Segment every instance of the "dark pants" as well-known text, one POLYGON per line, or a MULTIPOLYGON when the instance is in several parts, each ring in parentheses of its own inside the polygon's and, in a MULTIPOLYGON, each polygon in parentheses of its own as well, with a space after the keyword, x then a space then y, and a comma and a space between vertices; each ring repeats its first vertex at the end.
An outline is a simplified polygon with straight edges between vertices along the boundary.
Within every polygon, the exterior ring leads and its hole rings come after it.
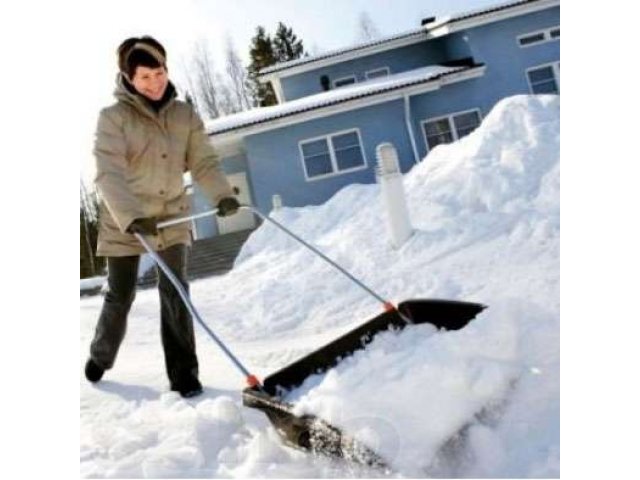
MULTIPOLYGON (((109 369, 113 366, 120 346, 125 334, 128 314, 135 296, 139 256, 107 257, 108 279, 108 288, 90 349, 90 356, 97 364, 105 369, 109 369)), ((190 377, 198 378, 198 365, 192 319, 177 291, 163 272, 156 266, 161 307, 161 336, 165 359, 165 364, 171 388, 190 377)), ((183 245, 176 245, 157 252, 180 281, 188 292, 186 272, 187 246, 183 245)))

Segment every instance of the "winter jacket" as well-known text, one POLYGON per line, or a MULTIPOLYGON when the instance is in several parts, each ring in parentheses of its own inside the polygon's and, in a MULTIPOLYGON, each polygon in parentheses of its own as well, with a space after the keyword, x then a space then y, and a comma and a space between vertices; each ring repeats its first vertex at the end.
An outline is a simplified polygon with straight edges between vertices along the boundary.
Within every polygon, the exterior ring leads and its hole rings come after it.
MULTIPOLYGON (((95 182, 101 198, 97 256, 128 256, 143 253, 144 249, 133 235, 125 232, 135 218, 154 217, 159 221, 189 215, 190 203, 183 184, 183 173, 189 171, 214 206, 223 197, 232 196, 233 192, 221 168, 217 157, 205 134, 203 124, 191 105, 176 99, 175 88, 169 83, 168 99, 157 111, 141 96, 125 84, 126 80, 119 74, 115 93, 116 103, 102 110, 99 116, 94 151, 97 167, 95 182)), ((146 237, 155 250, 161 250, 176 244, 191 244, 190 221, 160 230, 157 235, 146 237)))

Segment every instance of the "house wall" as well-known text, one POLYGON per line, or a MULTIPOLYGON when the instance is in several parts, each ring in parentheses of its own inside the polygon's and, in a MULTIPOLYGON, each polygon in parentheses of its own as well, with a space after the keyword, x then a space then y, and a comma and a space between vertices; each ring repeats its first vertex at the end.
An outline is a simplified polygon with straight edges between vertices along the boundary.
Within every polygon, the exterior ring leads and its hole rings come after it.
POLYGON ((342 188, 353 183, 375 183, 375 147, 382 142, 390 142, 397 146, 402 170, 406 172, 410 169, 414 162, 404 118, 404 108, 402 99, 359 109, 251 136, 245 139, 250 168, 253 180, 254 200, 259 208, 266 212, 272 209, 272 194, 281 194, 284 206, 300 206, 321 204, 342 188), (317 180, 306 181, 299 142, 312 138, 326 135, 358 127, 363 145, 366 169, 317 180))
POLYGON ((495 104, 499 99, 519 93, 530 93, 526 70, 531 67, 560 60, 560 41, 556 40, 527 47, 519 47, 517 36, 560 25, 560 8, 553 8, 476 27, 458 33, 451 40, 452 49, 463 40, 469 47, 472 55, 476 62, 485 63, 487 67, 486 76, 478 86, 486 92, 486 106, 495 104))
MULTIPOLYGON (((237 168, 248 172, 254 204, 266 213, 272 209, 272 194, 280 194, 285 206, 317 205, 323 203, 339 190, 352 183, 375 183, 375 147, 382 142, 392 142, 397 148, 403 173, 414 165, 413 153, 404 118, 404 101, 395 100, 386 103, 357 109, 248 136, 244 140, 246 155, 239 159, 225 159, 225 168, 237 168), (367 169, 312 181, 306 181, 299 145, 301 141, 346 130, 359 128, 367 169)), ((518 45, 517 36, 560 25, 559 8, 553 8, 460 31, 442 38, 370 56, 285 79, 283 86, 288 100, 321 92, 320 75, 327 74, 332 79, 357 73, 359 81, 364 79, 364 71, 389 65, 392 74, 421 67, 430 64, 472 56, 476 62, 486 64, 485 74, 480 77, 444 86, 438 90, 412 96, 410 100, 411 121, 419 157, 424 158, 428 153, 421 122, 427 119, 478 108, 483 119, 500 99, 516 94, 530 93, 526 73, 529 67, 560 61, 560 41, 553 41, 523 48, 518 45)))
POLYGON ((446 59, 444 42, 440 40, 420 43, 363 57, 353 60, 284 78, 281 81, 285 99, 289 101, 299 98, 323 92, 320 80, 323 75, 327 75, 333 84, 334 79, 355 75, 359 83, 366 80, 365 73, 371 70, 389 66, 390 74, 394 74, 439 63, 446 59))
POLYGON ((526 70, 533 66, 559 61, 560 57, 560 44, 559 40, 521 48, 516 38, 522 35, 560 25, 559 8, 553 8, 542 11, 508 19, 457 32, 446 37, 447 42, 445 50, 451 59, 472 55, 476 63, 484 63, 487 67, 484 76, 468 81, 449 85, 440 90, 412 97, 411 106, 413 120, 412 124, 419 154, 422 159, 428 152, 421 124, 422 120, 478 108, 483 119, 500 99, 513 95, 530 93, 526 70))
POLYGON ((412 126, 418 152, 421 160, 427 155, 428 151, 421 124, 423 120, 478 108, 483 119, 489 110, 485 96, 485 91, 481 85, 484 81, 484 76, 458 83, 448 85, 438 90, 411 97, 412 126))

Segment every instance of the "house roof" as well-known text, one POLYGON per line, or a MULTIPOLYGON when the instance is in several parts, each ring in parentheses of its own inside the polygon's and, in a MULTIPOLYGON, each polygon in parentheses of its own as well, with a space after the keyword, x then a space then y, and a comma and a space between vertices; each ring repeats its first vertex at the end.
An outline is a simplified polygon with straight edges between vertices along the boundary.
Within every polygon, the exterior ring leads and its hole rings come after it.
POLYGON ((522 6, 528 4, 539 3, 543 0, 518 0, 505 3, 500 3, 490 6, 446 16, 439 20, 437 19, 424 26, 428 29, 435 23, 439 25, 448 24, 458 22, 472 18, 486 15, 500 11, 522 6))
POLYGON ((434 83, 443 78, 458 73, 476 69, 483 65, 465 66, 448 66, 434 65, 351 85, 312 95, 274 106, 258 108, 204 122, 206 130, 209 135, 219 134, 285 117, 294 115, 362 98, 369 97, 422 84, 434 83))
POLYGON ((430 37, 430 33, 443 27, 450 27, 456 24, 473 19, 490 22, 493 14, 513 9, 518 10, 538 4, 545 7, 555 4, 559 4, 559 0, 516 0, 483 8, 446 16, 428 23, 420 28, 369 42, 331 51, 312 57, 306 57, 273 65, 264 69, 260 72, 259 77, 271 76, 275 73, 333 58, 340 57, 360 51, 382 46, 399 41, 407 41, 413 39, 419 41, 430 37))
POLYGON ((368 42, 330 51, 314 56, 303 57, 298 59, 276 64, 261 70, 258 76, 261 76, 288 69, 292 67, 309 63, 313 63, 327 58, 340 56, 346 53, 349 53, 375 46, 385 44, 393 41, 407 39, 414 37, 417 39, 425 39, 427 35, 423 27, 391 36, 385 37, 368 42))

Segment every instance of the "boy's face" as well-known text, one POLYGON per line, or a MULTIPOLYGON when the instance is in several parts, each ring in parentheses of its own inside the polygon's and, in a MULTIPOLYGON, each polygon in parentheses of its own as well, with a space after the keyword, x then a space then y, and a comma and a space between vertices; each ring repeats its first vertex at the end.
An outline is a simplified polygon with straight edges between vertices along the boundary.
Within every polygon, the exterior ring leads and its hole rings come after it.
POLYGON ((156 101, 162 98, 168 85, 168 76, 166 68, 163 66, 157 68, 153 68, 142 66, 138 66, 131 81, 134 87, 139 93, 152 100, 156 101))

